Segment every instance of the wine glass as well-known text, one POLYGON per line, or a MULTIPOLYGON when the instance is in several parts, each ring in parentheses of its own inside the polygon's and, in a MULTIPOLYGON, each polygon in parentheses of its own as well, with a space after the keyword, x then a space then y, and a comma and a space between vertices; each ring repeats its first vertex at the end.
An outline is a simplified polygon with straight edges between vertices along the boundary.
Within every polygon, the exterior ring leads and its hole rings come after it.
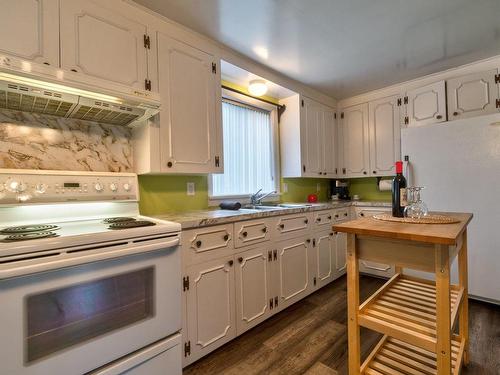
POLYGON ((406 207, 404 212, 406 217, 417 219, 419 219, 428 215, 428 209, 426 204, 422 201, 421 196, 421 191, 425 187, 412 187, 412 203, 406 207))
POLYGON ((412 208, 411 208, 414 202, 414 196, 415 188, 413 187, 408 187, 406 190, 406 197, 407 203, 404 209, 403 216, 406 217, 412 217, 411 214, 412 208))

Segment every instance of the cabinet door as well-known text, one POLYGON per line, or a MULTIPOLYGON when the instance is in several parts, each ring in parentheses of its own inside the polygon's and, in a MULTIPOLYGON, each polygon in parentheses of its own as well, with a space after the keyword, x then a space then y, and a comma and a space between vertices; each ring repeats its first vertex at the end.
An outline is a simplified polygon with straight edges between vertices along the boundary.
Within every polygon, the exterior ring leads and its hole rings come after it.
POLYGON ((451 119, 465 118, 499 112, 496 106, 496 101, 499 96, 498 85, 495 81, 495 76, 497 73, 497 69, 471 74, 451 79, 447 81, 447 91, 448 109, 451 119))
POLYGON ((279 303, 278 308, 283 309, 308 295, 313 289, 313 277, 310 271, 310 265, 312 257, 312 243, 311 239, 307 239, 300 237, 295 239, 285 240, 276 244, 278 256, 279 280, 279 303))
POLYGON ((317 234, 313 240, 313 244, 315 256, 314 276, 316 281, 316 287, 319 288, 331 282, 334 278, 334 270, 336 251, 336 242, 334 233, 330 231, 327 231, 317 234))
POLYGON ((0 0, 0 36, 0 53, 14 56, 22 59, 59 67, 59 17, 58 0, 0 0))
POLYGON ((337 176, 338 167, 337 152, 337 126, 335 116, 335 110, 325 107, 323 114, 323 134, 322 138, 323 160, 323 170, 328 178, 333 178, 337 176))
POLYGON ((273 299, 274 305, 274 295, 271 295, 271 277, 272 249, 269 247, 262 246, 260 247, 248 250, 236 256, 235 269, 236 291, 236 310, 237 332, 238 335, 263 321, 269 317, 271 305, 269 300, 273 299))
POLYGON ((158 34, 159 88, 162 104, 160 117, 161 155, 161 171, 175 173, 208 173, 221 171, 221 155, 215 155, 217 148, 218 138, 222 136, 220 115, 216 108, 220 103, 220 76, 218 72, 218 64, 214 56, 163 34, 158 34))
POLYGON ((370 155, 370 174, 373 176, 387 176, 395 174, 395 162, 400 159, 400 120, 399 107, 397 103, 398 96, 392 96, 369 102, 369 109, 370 155))
POLYGON ((344 177, 362 177, 368 175, 369 163, 369 138, 368 115, 368 104, 363 104, 343 109, 343 121, 342 119, 343 135, 344 167, 342 173, 344 177))
POLYGON ((224 258, 189 267, 187 273, 189 280, 189 288, 187 292, 187 335, 191 350, 188 362, 192 362, 234 338, 236 334, 235 313, 235 296, 234 271, 233 256, 224 258))
POLYGON ((314 177, 318 177, 323 176, 323 143, 322 139, 323 135, 323 118, 319 103, 305 97, 303 100, 304 105, 302 111, 303 120, 301 122, 301 126, 303 130, 304 139, 302 139, 303 147, 303 161, 304 165, 303 172, 303 176, 314 177))
POLYGON ((60 19, 61 67, 79 73, 84 81, 88 77, 96 77, 109 82, 139 89, 145 89, 145 81, 148 77, 147 64, 147 49, 144 42, 147 26, 126 18, 96 2, 85 0, 63 0, 60 9, 61 14, 60 19))
POLYGON ((406 108, 407 124, 409 127, 414 126, 425 125, 442 122, 446 121, 446 100, 445 81, 440 81, 407 92, 405 101, 408 101, 406 108))
POLYGON ((334 232, 335 248, 334 264, 335 278, 336 278, 346 273, 347 247, 347 233, 339 232, 334 232))

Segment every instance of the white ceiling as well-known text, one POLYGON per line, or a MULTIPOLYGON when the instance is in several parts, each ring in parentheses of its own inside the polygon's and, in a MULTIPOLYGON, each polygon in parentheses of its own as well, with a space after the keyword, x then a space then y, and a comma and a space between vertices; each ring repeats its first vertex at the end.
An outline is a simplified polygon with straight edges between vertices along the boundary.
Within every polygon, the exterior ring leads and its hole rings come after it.
POLYGON ((500 0, 246 0, 134 0, 139 3, 169 18, 210 37, 290 77, 339 99, 481 59, 500 54, 500 0))

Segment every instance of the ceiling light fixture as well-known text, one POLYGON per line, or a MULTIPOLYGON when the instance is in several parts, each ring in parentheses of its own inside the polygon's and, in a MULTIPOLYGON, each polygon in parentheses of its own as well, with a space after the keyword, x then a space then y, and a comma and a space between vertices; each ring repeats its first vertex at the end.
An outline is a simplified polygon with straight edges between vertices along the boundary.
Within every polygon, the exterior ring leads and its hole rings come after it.
POLYGON ((263 80, 257 79, 259 80, 254 80, 250 81, 248 88, 248 92, 249 91, 251 95, 259 97, 263 95, 267 92, 268 88, 267 83, 263 80))

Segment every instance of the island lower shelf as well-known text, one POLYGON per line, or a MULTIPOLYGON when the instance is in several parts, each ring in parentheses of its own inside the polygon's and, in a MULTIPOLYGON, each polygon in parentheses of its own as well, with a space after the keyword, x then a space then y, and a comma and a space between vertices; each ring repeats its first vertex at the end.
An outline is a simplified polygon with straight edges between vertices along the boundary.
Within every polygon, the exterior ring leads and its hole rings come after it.
MULTIPOLYGON (((438 374, 437 365, 436 354, 416 346, 386 335, 385 334, 367 358, 361 367, 361 375, 405 375, 409 374, 416 375, 421 375, 438 374)), ((458 375, 463 361, 464 346, 464 342, 461 342, 458 336, 453 336, 451 343, 451 366, 453 375, 458 375)))
MULTIPOLYGON (((392 337, 418 346, 433 353, 437 352, 436 323, 436 290, 434 282, 396 274, 364 303, 359 307, 358 320, 360 325, 392 337)), ((454 327, 458 318, 458 312, 463 296, 463 289, 451 284, 450 297, 451 322, 450 331, 454 327)))

